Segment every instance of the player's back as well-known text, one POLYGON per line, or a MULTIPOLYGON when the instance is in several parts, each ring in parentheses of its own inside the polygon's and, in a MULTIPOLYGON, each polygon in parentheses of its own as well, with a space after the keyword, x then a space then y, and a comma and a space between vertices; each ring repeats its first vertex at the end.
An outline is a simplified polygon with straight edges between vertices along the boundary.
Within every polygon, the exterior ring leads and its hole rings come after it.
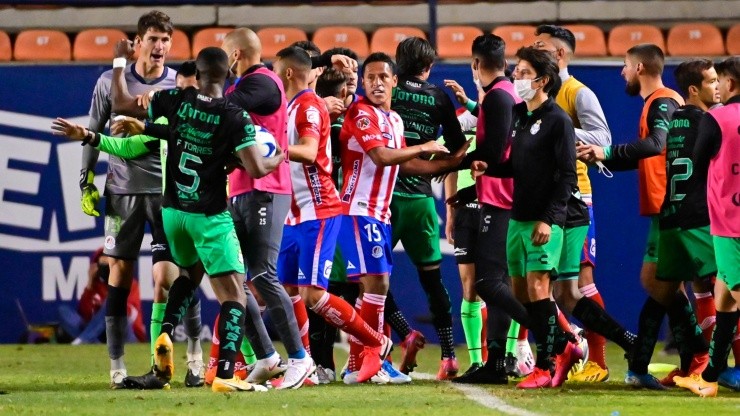
POLYGON ((372 105, 366 97, 350 105, 347 111, 340 135, 343 176, 343 187, 340 195, 344 213, 348 215, 370 216, 387 223, 390 218, 389 207, 399 169, 398 165, 384 166, 377 166, 367 153, 375 147, 384 147, 394 149, 405 147, 403 132, 403 123, 399 115, 393 111, 387 113, 372 105))

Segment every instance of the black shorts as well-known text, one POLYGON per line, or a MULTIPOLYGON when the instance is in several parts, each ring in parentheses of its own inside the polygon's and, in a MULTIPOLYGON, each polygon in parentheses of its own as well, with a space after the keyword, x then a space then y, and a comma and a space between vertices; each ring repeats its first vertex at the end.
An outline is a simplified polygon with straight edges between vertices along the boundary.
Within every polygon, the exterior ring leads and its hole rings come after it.
POLYGON ((474 263, 475 259, 480 213, 480 209, 477 203, 469 203, 464 207, 457 209, 453 219, 454 227, 453 231, 454 245, 455 250, 454 253, 457 264, 470 264, 474 263))
POLYGON ((164 231, 161 212, 162 196, 158 194, 143 194, 121 195, 112 194, 106 197, 105 239, 104 244, 104 254, 111 257, 126 260, 136 260, 139 256, 145 229, 145 223, 149 224, 152 236, 151 248, 152 256, 152 262, 168 261, 173 262, 172 257, 164 231))
POLYGON ((493 275, 499 277, 508 275, 508 268, 506 251, 507 235, 511 214, 511 210, 501 208, 486 204, 482 204, 481 207, 479 227, 477 239, 477 246, 476 266, 477 276, 493 275))

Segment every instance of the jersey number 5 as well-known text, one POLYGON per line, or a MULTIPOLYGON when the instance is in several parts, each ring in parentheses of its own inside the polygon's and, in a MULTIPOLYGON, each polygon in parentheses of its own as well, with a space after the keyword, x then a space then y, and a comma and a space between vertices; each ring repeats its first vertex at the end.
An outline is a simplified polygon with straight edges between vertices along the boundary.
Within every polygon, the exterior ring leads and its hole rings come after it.
POLYGON ((186 167, 188 161, 198 164, 202 164, 202 159, 199 157, 188 153, 182 152, 178 167, 183 174, 193 177, 193 183, 189 186, 184 185, 178 182, 176 182, 178 189, 183 192, 191 194, 197 191, 200 183, 200 178, 197 171, 186 167))

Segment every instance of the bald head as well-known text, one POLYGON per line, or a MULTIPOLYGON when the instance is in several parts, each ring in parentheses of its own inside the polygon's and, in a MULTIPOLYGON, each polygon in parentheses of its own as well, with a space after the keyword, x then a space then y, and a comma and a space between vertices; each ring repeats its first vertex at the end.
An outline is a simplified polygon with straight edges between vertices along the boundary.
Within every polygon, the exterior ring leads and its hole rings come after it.
POLYGON ((259 59, 262 51, 261 43, 259 38, 255 32, 247 28, 237 28, 225 36, 221 47, 227 54, 231 54, 234 50, 238 50, 248 59, 259 59))

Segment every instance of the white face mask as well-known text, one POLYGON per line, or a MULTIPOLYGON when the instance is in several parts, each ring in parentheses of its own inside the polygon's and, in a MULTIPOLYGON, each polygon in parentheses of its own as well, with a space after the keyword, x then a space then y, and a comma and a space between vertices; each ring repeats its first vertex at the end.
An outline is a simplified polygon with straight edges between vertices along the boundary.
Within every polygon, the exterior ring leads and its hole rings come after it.
POLYGON ((515 89, 520 98, 525 101, 531 101, 534 97, 536 93, 537 89, 533 89, 530 84, 538 79, 522 79, 520 80, 514 80, 515 89))

